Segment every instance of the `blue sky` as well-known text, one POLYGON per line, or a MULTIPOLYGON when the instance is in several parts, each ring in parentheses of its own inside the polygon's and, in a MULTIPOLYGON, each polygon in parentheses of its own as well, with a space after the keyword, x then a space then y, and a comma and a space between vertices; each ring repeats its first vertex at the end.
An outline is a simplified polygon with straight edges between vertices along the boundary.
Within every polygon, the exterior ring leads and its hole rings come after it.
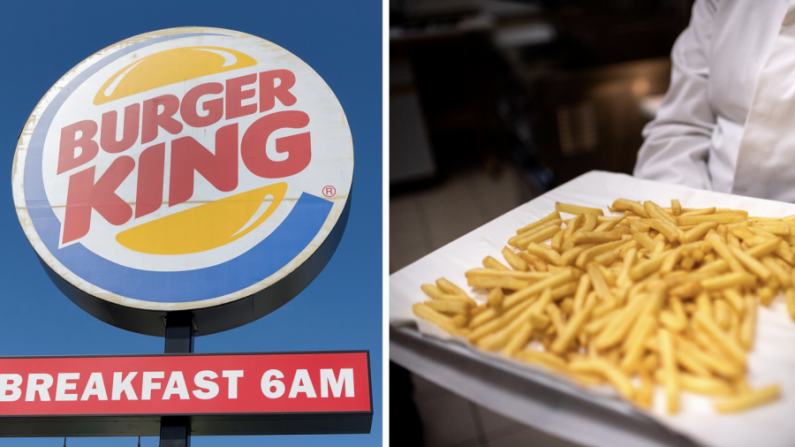
MULTIPOLYGON (((0 188, 0 234, 2 238, 0 313, 0 356, 162 353, 164 340, 116 329, 83 312, 57 290, 45 274, 16 217, 11 194, 11 168, 18 135, 33 108, 50 87, 73 66, 100 49, 140 33, 179 26, 209 26, 236 30, 256 35, 288 49, 313 67, 333 90, 345 110, 352 131, 356 161, 351 214, 346 231, 335 256, 317 279, 301 294, 279 310, 251 324, 222 334, 197 338, 196 352, 248 352, 370 350, 375 413, 371 435, 238 437, 193 437, 192 446, 373 446, 381 444, 381 425, 382 205, 381 2, 372 0, 348 1, 195 1, 137 0, 133 2, 109 1, 35 1, 3 2, 0 17, 0 44, 3 61, 0 65, 0 138, 2 150, 0 169, 7 176, 4 189, 0 188)), ((137 438, 69 438, 68 446, 136 446, 137 438)), ((64 439, 40 438, 36 439, 3 439, 2 446, 61 446, 64 439)), ((158 437, 143 438, 142 446, 158 446, 158 437)))

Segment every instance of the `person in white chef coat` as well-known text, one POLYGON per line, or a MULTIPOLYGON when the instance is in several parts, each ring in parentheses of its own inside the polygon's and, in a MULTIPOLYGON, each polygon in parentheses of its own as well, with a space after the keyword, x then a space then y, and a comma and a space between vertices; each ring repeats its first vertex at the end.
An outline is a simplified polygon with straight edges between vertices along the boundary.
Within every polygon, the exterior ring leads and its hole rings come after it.
POLYGON ((696 0, 690 25, 680 36, 673 47, 671 84, 654 120, 643 130, 645 141, 638 154, 634 175, 637 177, 722 192, 795 203, 795 0, 736 1, 696 0))

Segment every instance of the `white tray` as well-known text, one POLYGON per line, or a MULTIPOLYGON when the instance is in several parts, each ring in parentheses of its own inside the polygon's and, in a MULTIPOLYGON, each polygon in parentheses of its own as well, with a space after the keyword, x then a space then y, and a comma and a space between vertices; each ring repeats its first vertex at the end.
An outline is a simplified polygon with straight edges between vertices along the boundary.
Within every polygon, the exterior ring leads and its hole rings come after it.
POLYGON ((500 252, 515 230, 552 212, 557 201, 606 209, 615 199, 652 200, 664 207, 677 197, 688 208, 715 206, 746 210, 753 216, 781 217, 795 213, 795 205, 772 201, 724 194, 638 179, 626 175, 591 171, 525 204, 460 238, 390 276, 390 320, 392 327, 391 358, 414 372, 490 409, 526 424, 576 442, 593 446, 687 444, 689 440, 702 445, 743 447, 753 445, 772 447, 795 446, 795 323, 789 319, 782 295, 769 308, 759 307, 755 346, 748 356, 748 379, 752 387, 781 383, 783 399, 751 411, 721 416, 713 411, 714 399, 683 392, 680 412, 673 416, 666 415, 662 388, 656 389, 655 408, 644 412, 618 399, 612 390, 581 388, 544 371, 480 351, 455 339, 432 325, 413 316, 411 305, 428 299, 420 289, 420 285, 444 277, 469 291, 481 303, 486 297, 467 287, 464 272, 479 265, 487 254, 500 259, 500 252), (655 425, 660 424, 687 438, 660 434, 655 425), (489 370, 500 380, 511 383, 490 383, 489 370), (625 425, 628 420, 637 422, 637 427, 625 425))

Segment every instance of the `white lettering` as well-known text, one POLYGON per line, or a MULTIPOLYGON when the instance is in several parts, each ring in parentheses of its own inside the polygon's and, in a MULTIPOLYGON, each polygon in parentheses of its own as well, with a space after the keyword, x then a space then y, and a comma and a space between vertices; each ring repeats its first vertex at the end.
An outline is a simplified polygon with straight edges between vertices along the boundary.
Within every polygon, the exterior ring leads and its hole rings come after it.
POLYGON ((281 397, 285 391, 285 386, 280 380, 272 380, 274 377, 278 379, 284 378, 283 374, 278 370, 272 369, 265 372, 261 380, 261 390, 265 396, 271 399, 275 399, 281 397), (271 392, 271 388, 275 388, 275 390, 271 392))
POLYGON ((17 401, 21 396, 21 391, 20 386, 22 382, 22 378, 21 375, 15 374, 0 374, 0 402, 10 402, 17 401))
POLYGON ((122 372, 114 372, 112 390, 112 396, 111 400, 120 400, 121 393, 124 392, 128 400, 137 400, 137 397, 131 383, 133 379, 137 374, 137 372, 131 372, 122 380, 122 372))
POLYGON ((215 379, 219 376, 212 371, 202 371, 197 373, 194 379, 195 385, 203 390, 194 390, 193 393, 195 397, 204 400, 215 398, 219 393, 219 386, 215 383, 207 379, 215 379), (206 390, 208 391, 201 391, 206 390))
POLYGON ((50 401, 50 398, 48 390, 53 384, 53 377, 48 374, 29 374, 26 392, 26 401, 35 401, 35 393, 38 392, 41 401, 50 401))
POLYGON ((333 397, 340 397, 344 385, 345 389, 345 397, 354 397, 354 388, 353 369, 349 368, 340 369, 339 379, 335 379, 333 369, 320 369, 321 385, 321 397, 328 397, 328 387, 331 386, 332 393, 333 397))
POLYGON ((171 395, 178 394, 181 400, 190 399, 186 384, 184 378, 183 373, 179 371, 175 371, 171 373, 162 398, 164 400, 169 400, 171 395))
POLYGON ((161 372, 144 372, 142 382, 142 400, 150 400, 152 390, 157 390, 161 389, 162 384, 157 382, 153 382, 153 379, 164 379, 164 372, 160 371, 161 372))
POLYGON ((90 376, 80 400, 85 401, 89 400, 90 396, 97 396, 99 401, 103 401, 107 400, 107 395, 102 374, 98 372, 93 372, 90 376))
POLYGON ((288 398, 295 398, 299 392, 305 393, 308 398, 315 398, 317 397, 310 378, 306 369, 297 369, 288 398))
POLYGON ((238 383, 237 379, 243 377, 244 372, 241 370, 232 370, 228 371, 222 371, 222 376, 228 379, 228 399, 236 399, 237 397, 238 383))
POLYGON ((55 401, 76 401, 79 396, 75 393, 67 393, 65 391, 76 390, 77 384, 67 382, 70 380, 78 380, 80 375, 79 373, 59 373, 58 375, 55 401))

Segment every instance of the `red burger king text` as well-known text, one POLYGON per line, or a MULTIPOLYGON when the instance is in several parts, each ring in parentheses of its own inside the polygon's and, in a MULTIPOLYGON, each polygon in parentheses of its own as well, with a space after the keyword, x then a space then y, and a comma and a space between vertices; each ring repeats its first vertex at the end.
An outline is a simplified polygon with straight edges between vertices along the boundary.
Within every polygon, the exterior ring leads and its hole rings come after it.
POLYGON ((275 139, 276 152, 288 154, 283 161, 273 160, 266 152, 266 144, 272 133, 280 129, 303 129, 309 124, 309 115, 299 110, 283 110, 269 113, 278 102, 287 107, 296 105, 297 99, 290 90, 297 80, 290 70, 271 70, 227 79, 224 83, 208 82, 193 87, 180 98, 171 94, 160 95, 125 107, 103 113, 99 122, 87 118, 61 128, 56 175, 68 173, 69 177, 62 243, 66 244, 84 237, 90 230, 92 209, 113 225, 123 225, 134 217, 139 218, 157 211, 164 202, 166 141, 145 148, 136 159, 128 155, 118 155, 104 172, 96 173, 96 166, 86 166, 98 156, 100 150, 110 154, 123 154, 137 143, 143 146, 169 135, 177 136, 170 141, 170 166, 168 192, 168 207, 187 202, 193 195, 195 173, 199 173, 216 189, 223 192, 233 191, 238 185, 238 155, 251 173, 265 179, 286 178, 301 172, 309 165, 311 158, 310 131, 275 139), (236 121, 218 128, 214 137, 215 148, 207 147, 191 136, 180 136, 186 127, 201 128, 255 114, 264 114, 242 130, 236 121), (136 168, 137 164, 135 209, 115 192, 136 168), (121 139, 116 138, 121 114, 121 139), (222 97, 205 98, 220 93, 222 97))

